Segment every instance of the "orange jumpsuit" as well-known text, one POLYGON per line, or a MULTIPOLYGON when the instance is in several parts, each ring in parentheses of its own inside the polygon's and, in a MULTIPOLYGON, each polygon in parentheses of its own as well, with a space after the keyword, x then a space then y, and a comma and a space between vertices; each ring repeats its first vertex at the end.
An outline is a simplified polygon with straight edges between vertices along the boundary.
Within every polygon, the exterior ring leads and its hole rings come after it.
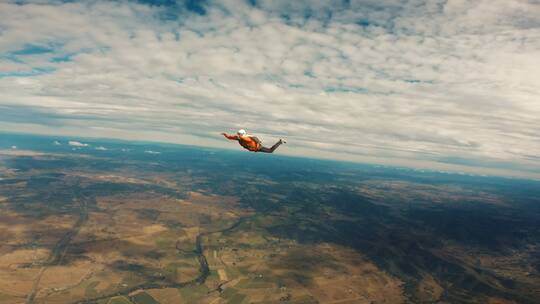
POLYGON ((247 136, 243 136, 241 137, 237 135, 226 135, 224 136, 230 140, 236 140, 239 142, 241 146, 250 151, 255 152, 259 151, 261 147, 260 141, 252 138, 253 137, 247 136))

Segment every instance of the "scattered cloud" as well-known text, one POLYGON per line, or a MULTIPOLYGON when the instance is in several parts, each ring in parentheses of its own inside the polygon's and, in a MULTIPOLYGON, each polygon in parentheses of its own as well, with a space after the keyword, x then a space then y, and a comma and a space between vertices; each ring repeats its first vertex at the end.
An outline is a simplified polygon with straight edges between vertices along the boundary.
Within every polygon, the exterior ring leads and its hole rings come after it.
POLYGON ((108 149, 102 146, 99 146, 94 149, 102 151, 107 151, 108 149))
POLYGON ((53 143, 55 145, 62 145, 60 142, 55 140, 53 143))
POLYGON ((0 8, 0 130, 24 129, 42 133, 153 140, 222 147, 234 147, 219 136, 220 132, 244 128, 269 142, 282 136, 290 140, 280 153, 408 165, 422 163, 447 165, 449 159, 468 159, 458 164, 470 167, 514 167, 516 171, 539 170, 540 160, 530 155, 540 155, 540 22, 540 2, 523 0, 457 1, 429 0, 275 1, 265 0, 243 1, 39 1, 3 1, 0 8))
POLYGON ((160 152, 149 150, 145 150, 144 153, 151 154, 156 154, 154 155, 161 154, 161 152, 160 152))
POLYGON ((67 143, 71 146, 78 147, 85 147, 89 146, 88 144, 79 142, 77 141, 70 141, 67 143))

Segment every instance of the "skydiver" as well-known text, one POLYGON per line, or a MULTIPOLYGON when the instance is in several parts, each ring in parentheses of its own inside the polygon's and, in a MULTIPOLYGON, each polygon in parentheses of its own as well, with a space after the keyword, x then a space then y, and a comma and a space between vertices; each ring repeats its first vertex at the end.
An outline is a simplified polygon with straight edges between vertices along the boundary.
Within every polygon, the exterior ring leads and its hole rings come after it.
POLYGON ((242 129, 237 132, 237 135, 229 135, 226 133, 222 133, 223 136, 230 140, 237 140, 242 147, 250 151, 255 152, 272 153, 282 144, 286 143, 286 141, 282 139, 275 143, 272 147, 268 148, 263 146, 261 142, 257 137, 250 135, 243 129, 242 129))

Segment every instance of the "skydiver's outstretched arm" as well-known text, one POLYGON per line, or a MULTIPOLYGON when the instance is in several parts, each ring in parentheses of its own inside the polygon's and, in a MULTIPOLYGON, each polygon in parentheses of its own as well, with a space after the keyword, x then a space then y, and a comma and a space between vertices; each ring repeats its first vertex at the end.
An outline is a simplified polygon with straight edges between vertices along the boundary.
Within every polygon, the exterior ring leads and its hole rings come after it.
POLYGON ((230 140, 237 140, 239 139, 237 135, 229 135, 225 133, 222 133, 223 136, 230 140))

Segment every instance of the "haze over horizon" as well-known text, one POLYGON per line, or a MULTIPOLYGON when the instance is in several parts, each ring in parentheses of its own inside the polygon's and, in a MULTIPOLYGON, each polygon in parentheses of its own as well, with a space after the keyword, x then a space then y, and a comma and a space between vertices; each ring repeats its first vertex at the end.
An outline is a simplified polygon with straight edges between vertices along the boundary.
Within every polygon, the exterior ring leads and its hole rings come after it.
POLYGON ((55 135, 145 140, 224 148, 241 148, 219 137, 219 133, 244 128, 262 138, 268 145, 281 136, 290 142, 278 151, 282 154, 468 172, 540 178, 540 14, 540 3, 536 1, 452 1, 306 1, 186 1, 36 1, 3 1, 0 8, 0 131, 55 135))

